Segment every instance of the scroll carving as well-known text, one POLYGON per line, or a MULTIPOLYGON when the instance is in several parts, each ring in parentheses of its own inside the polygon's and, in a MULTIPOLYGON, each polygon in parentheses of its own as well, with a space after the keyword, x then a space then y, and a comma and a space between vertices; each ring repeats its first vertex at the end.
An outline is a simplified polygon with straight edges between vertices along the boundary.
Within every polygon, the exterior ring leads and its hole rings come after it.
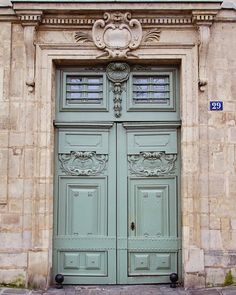
POLYGON ((121 116, 122 106, 122 97, 121 97, 123 89, 122 84, 124 82, 129 78, 130 68, 128 64, 119 62, 115 62, 109 64, 106 71, 108 79, 113 82, 113 86, 114 100, 113 98, 114 106, 114 113, 115 117, 119 118, 121 116))
POLYGON ((160 37, 161 31, 159 29, 155 28, 155 29, 150 30, 143 34, 142 43, 143 41, 143 43, 156 41, 157 43, 160 39, 160 37))
POLYGON ((132 51, 138 48, 142 43, 159 41, 161 31, 158 29, 153 29, 143 33, 141 23, 136 19, 132 19, 130 12, 123 13, 119 12, 109 13, 105 12, 103 19, 96 20, 93 26, 92 30, 92 34, 84 32, 75 32, 75 40, 79 43, 89 42, 93 42, 95 46, 99 49, 104 51, 103 53, 97 56, 97 58, 103 57, 112 58, 118 58, 139 57, 132 52, 132 51))
POLYGON ((24 38, 26 57, 26 61, 27 73, 26 84, 29 88, 29 92, 33 92, 35 84, 35 47, 34 43, 35 39, 35 35, 36 29, 35 31, 35 26, 25 26, 24 29, 24 38))
POLYGON ((97 155, 96 152, 72 152, 69 154, 61 154, 59 155, 60 167, 62 171, 68 175, 75 176, 93 176, 101 174, 103 174, 107 167, 108 155, 97 155))
POLYGON ((133 174, 139 176, 159 176, 164 175, 175 174, 176 170, 176 165, 177 155, 175 154, 166 154, 163 152, 142 152, 138 155, 128 155, 129 170, 131 174, 133 174))
POLYGON ((209 44, 210 34, 210 30, 209 26, 199 26, 198 31, 199 29, 199 37, 200 41, 199 48, 199 85, 200 91, 205 91, 205 86, 206 86, 208 82, 207 78, 206 67, 207 55, 209 44))
POLYGON ((26 65, 27 71, 26 84, 28 87, 29 92, 33 92, 34 91, 35 83, 35 60, 36 50, 35 45, 36 33, 36 29, 39 24, 42 20, 42 12, 38 10, 36 14, 25 14, 19 15, 22 25, 24 28, 24 39, 26 58, 26 65))
POLYGON ((193 23, 195 23, 198 29, 199 37, 199 46, 198 50, 199 62, 199 76, 198 83, 200 91, 205 91, 206 86, 208 82, 207 77, 207 54, 209 45, 210 35, 210 27, 212 24, 217 13, 217 11, 210 11, 206 12, 202 11, 193 11, 193 23))

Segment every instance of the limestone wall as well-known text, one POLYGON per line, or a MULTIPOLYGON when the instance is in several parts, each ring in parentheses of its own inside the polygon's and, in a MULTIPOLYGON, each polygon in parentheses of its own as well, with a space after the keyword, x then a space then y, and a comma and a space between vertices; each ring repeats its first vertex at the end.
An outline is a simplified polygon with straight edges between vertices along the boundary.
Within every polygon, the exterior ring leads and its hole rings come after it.
MULTIPOLYGON (((181 94, 182 132, 181 144, 182 162, 181 187, 183 238, 183 278, 186 287, 223 284, 227 271, 231 270, 236 280, 236 196, 236 111, 236 41, 234 37, 236 30, 236 10, 221 10, 211 28, 211 35, 207 58, 207 72, 208 84, 203 92, 198 89, 198 37, 197 28, 188 24, 184 29, 163 28, 161 46, 156 49, 157 57, 181 61, 181 94), (218 112, 209 111, 209 100, 223 100, 225 110, 218 112)), ((27 76, 27 68, 24 38, 24 29, 12 12, 12 20, 0 21, 0 194, 0 283, 11 283, 44 288, 50 284, 50 274, 52 263, 53 177, 54 160, 53 156, 54 144, 54 131, 53 127, 55 95, 54 86, 55 61, 79 59, 78 53, 95 59, 97 49, 78 49, 71 45, 75 28, 56 28, 38 29, 36 40, 35 88, 32 92, 26 84, 27 76)), ((150 58, 153 49, 143 47, 138 49, 141 56, 150 58)))
POLYGON ((235 277, 236 275, 236 166, 236 123, 235 119, 236 109, 236 87, 235 83, 236 73, 236 39, 234 38, 236 31, 236 22, 223 22, 221 18, 227 14, 225 12, 219 15, 219 21, 214 24, 211 31, 211 41, 209 46, 208 59, 209 86, 206 95, 200 96, 200 152, 200 170, 201 204, 200 208, 201 240, 205 255, 204 261, 206 276, 206 284, 221 284, 227 272, 231 269, 235 277), (224 103, 224 112, 213 112, 207 111, 207 104, 209 100, 222 100, 224 103))
POLYGON ((47 148, 53 148, 52 142, 46 142, 46 132, 39 138, 39 131, 46 121, 46 115, 42 100, 38 101, 35 96, 29 93, 25 84, 26 72, 25 52, 23 30, 22 24, 1 23, 0 38, 0 98, 1 102, 0 109, 0 159, 1 163, 0 178, 0 249, 0 283, 20 284, 27 285, 29 281, 31 286, 45 287, 49 272, 48 265, 50 261, 49 252, 51 241, 49 237, 49 230, 53 224, 49 220, 52 207, 52 186, 48 188, 48 183, 52 184, 52 170, 50 158, 47 162, 47 148), (50 197, 50 204, 46 201, 50 197))

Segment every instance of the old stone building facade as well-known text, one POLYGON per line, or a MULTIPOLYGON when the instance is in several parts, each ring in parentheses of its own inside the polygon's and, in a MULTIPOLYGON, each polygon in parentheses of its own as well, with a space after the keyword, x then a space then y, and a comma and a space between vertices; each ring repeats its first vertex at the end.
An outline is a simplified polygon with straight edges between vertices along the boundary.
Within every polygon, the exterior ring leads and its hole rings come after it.
POLYGON ((119 1, 16 0, 0 2, 0 261, 0 284, 18 284, 42 289, 52 284, 55 274, 62 273, 67 284, 92 284, 167 283, 170 272, 176 272, 186 287, 199 287, 223 284, 229 270, 236 277, 236 66, 236 1, 191 1, 119 1))

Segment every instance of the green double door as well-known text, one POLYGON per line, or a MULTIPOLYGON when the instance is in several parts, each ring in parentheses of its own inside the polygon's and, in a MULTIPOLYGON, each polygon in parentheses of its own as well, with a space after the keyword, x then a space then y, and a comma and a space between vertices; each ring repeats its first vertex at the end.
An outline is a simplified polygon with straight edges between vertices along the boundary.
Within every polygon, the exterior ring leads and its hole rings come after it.
MULTIPOLYGON (((178 273, 180 268, 179 206, 178 199, 179 179, 178 181, 179 159, 177 146, 177 129, 174 124, 166 124, 153 121, 122 121, 118 115, 114 120, 81 121, 57 124, 56 141, 57 145, 56 158, 54 217, 53 268, 54 275, 60 273, 64 275, 66 284, 130 284, 153 283, 168 283, 170 273, 174 272, 178 273)), ((115 110, 111 107, 111 114, 115 110)))

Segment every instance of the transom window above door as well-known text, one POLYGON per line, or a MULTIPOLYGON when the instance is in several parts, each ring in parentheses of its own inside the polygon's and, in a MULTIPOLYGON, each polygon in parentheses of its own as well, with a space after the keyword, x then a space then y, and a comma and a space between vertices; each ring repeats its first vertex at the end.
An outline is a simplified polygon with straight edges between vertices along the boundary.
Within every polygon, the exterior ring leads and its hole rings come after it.
POLYGON ((95 75, 91 76, 84 74, 80 74, 76 75, 67 75, 66 80, 66 99, 68 103, 100 103, 103 98, 103 76, 101 75, 95 75))
POLYGON ((86 120, 85 112, 94 112, 94 120, 100 119, 102 112, 104 120, 126 120, 127 113, 133 113, 133 120, 142 120, 141 115, 142 112, 153 114, 153 119, 150 115, 150 120, 179 120, 179 81, 178 68, 171 66, 166 67, 152 66, 132 65, 122 62, 113 62, 103 66, 94 66, 62 68, 57 71, 58 85, 57 99, 59 99, 57 114, 68 112, 71 119, 78 120, 78 113, 81 113, 81 120, 86 120), (159 113, 157 118, 156 112, 159 113))

